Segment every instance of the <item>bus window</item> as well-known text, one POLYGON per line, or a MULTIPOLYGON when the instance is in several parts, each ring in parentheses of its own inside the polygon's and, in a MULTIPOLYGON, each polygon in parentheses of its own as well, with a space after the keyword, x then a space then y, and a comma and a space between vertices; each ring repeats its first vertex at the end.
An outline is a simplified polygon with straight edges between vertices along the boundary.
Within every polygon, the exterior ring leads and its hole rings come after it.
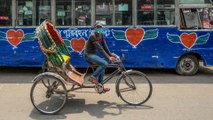
POLYGON ((45 19, 51 19, 51 9, 50 0, 36 0, 36 25, 40 25, 45 19))
POLYGON ((204 29, 213 28, 213 8, 203 8, 205 9, 200 9, 201 20, 203 25, 203 27, 204 29))
POLYGON ((190 8, 184 9, 185 8, 181 9, 180 10, 180 28, 183 29, 206 29, 213 28, 213 9, 211 8, 190 8))
POLYGON ((208 3, 212 3, 212 0, 180 0, 180 3, 183 4, 201 4, 208 3))
POLYGON ((56 25, 61 26, 69 26, 73 25, 71 24, 72 18, 71 20, 72 16, 71 10, 72 6, 72 1, 64 0, 56 0, 56 25))
POLYGON ((100 22, 105 25, 112 25, 113 11, 113 9, 112 0, 104 0, 106 1, 100 0, 96 0, 96 14, 95 19, 96 17, 96 22, 100 22))
POLYGON ((175 0, 158 0, 157 3, 157 25, 175 25, 175 0))
POLYGON ((127 25, 132 25, 132 0, 115 0, 115 24, 116 26, 127 25))
POLYGON ((33 21, 32 23, 33 9, 33 4, 32 0, 18 0, 18 9, 17 14, 18 12, 18 18, 17 25, 22 26, 32 26, 33 21))
POLYGON ((0 12, 0 26, 12 26, 12 0, 0 0, 0 9, 1 7, 0 12))
POLYGON ((138 15, 137 21, 138 25, 154 25, 154 0, 137 0, 137 6, 138 4, 137 9, 137 17, 138 15))
POLYGON ((180 10, 180 14, 183 14, 179 16, 181 16, 181 24, 180 24, 182 29, 201 29, 202 27, 201 21, 200 20, 200 16, 198 10, 199 9, 193 8, 187 8, 185 9, 186 8, 180 10))
POLYGON ((75 0, 75 25, 78 26, 87 26, 91 25, 91 1, 89 0, 75 0))

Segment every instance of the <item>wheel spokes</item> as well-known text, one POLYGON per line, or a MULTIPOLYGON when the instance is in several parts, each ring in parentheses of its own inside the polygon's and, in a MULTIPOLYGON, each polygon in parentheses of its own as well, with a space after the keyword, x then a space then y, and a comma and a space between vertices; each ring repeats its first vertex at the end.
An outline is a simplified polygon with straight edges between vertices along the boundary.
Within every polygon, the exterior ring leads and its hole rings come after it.
POLYGON ((127 103, 131 105, 138 105, 143 103, 147 101, 150 97, 152 92, 152 88, 151 83, 141 72, 135 71, 131 71, 133 72, 126 73, 123 77, 119 82, 119 86, 118 91, 119 89, 119 94, 122 100, 127 103))
POLYGON ((63 107, 65 103, 67 98, 67 94, 66 89, 62 82, 53 77, 54 78, 47 78, 43 77, 43 78, 35 82, 31 90, 31 99, 33 104, 37 110, 43 113, 48 114, 53 114, 59 111, 63 107))

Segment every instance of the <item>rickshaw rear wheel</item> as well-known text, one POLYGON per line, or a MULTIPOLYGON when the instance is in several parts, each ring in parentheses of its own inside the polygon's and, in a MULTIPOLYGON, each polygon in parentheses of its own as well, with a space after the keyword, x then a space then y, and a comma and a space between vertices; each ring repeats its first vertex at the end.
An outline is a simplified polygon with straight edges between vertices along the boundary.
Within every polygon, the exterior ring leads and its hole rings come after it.
POLYGON ((39 76, 34 79, 35 82, 34 83, 32 86, 30 94, 32 104, 36 109, 37 110, 43 114, 54 114, 60 111, 64 106, 66 102, 67 98, 67 92, 66 88, 64 84, 60 79, 56 77, 51 75, 44 74, 39 76))

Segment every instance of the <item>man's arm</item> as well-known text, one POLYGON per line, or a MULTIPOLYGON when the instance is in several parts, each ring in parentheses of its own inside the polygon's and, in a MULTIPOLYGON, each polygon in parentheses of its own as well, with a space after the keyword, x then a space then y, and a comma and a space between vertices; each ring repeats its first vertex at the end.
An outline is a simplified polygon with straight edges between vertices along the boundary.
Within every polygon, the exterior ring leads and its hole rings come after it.
POLYGON ((106 43, 104 39, 103 38, 103 43, 102 41, 104 51, 109 55, 109 60, 112 64, 113 63, 115 62, 115 57, 114 53, 112 53, 110 52, 106 43))
POLYGON ((103 43, 103 48, 108 55, 111 56, 112 56, 112 53, 110 52, 105 40, 103 39, 102 45, 103 43))
POLYGON ((105 58, 109 59, 110 55, 106 53, 106 51, 101 47, 100 42, 102 41, 95 40, 95 38, 96 37, 92 36, 88 39, 90 39, 96 48, 105 58))

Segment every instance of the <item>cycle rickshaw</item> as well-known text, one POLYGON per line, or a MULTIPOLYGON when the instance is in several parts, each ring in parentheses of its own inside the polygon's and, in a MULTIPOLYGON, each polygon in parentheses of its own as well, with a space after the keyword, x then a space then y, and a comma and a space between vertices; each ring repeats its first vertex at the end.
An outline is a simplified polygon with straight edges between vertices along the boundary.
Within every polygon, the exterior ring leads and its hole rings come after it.
MULTIPOLYGON (((45 20, 36 30, 36 34, 40 47, 47 59, 46 63, 47 67, 47 72, 43 72, 36 76, 33 80, 33 84, 31 89, 30 94, 31 101, 34 107, 40 112, 44 114, 54 114, 60 111, 64 106, 68 97, 69 92, 84 88, 95 88, 96 92, 100 93, 104 90, 102 85, 85 84, 84 79, 87 72, 83 74, 74 69, 71 69, 70 62, 69 63, 70 57, 70 53, 63 40, 49 20, 45 20)), ((111 64, 112 68, 113 67, 117 69, 104 79, 104 84, 111 80, 114 76, 119 75, 119 76, 115 83, 116 91, 117 96, 121 98, 122 100, 130 105, 140 105, 148 101, 151 96, 152 92, 152 83, 145 74, 139 71, 133 70, 126 70, 122 62, 124 57, 120 58, 118 55, 116 59, 116 64, 111 64)))

